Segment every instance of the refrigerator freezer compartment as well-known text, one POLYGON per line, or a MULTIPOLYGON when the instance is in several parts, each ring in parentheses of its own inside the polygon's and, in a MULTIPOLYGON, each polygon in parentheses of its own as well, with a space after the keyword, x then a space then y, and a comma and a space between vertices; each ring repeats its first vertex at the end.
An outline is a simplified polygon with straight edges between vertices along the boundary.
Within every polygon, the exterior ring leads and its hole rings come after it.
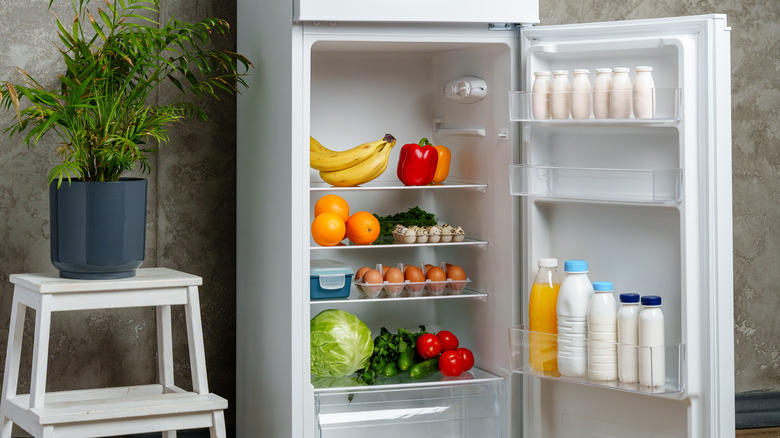
MULTIPOLYGON (((528 331, 525 325, 510 328, 509 336, 513 372, 536 376, 542 378, 600 387, 635 393, 654 395, 680 393, 685 392, 684 374, 685 364, 685 344, 668 345, 661 347, 642 347, 611 344, 615 350, 633 358, 633 363, 637 366, 634 374, 637 379, 644 373, 646 377, 641 379, 647 384, 636 382, 626 382, 618 380, 591 380, 587 376, 575 377, 564 376, 555 370, 545 370, 545 357, 555 358, 559 339, 558 335, 528 331), (647 365, 642 365, 646 359, 647 365)), ((586 339, 581 341, 581 345, 585 350, 597 344, 602 347, 607 342, 586 339)))
POLYGON ((521 165, 510 165, 510 183, 512 195, 559 199, 588 200, 645 203, 679 203, 682 198, 682 169, 622 169, 559 167, 541 164, 523 164, 521 165))
POLYGON ((405 373, 399 378, 386 379, 374 385, 340 388, 315 388, 315 399, 318 431, 321 438, 337 437, 342 438, 371 436, 375 438, 386 437, 455 437, 494 438, 503 436, 504 410, 503 379, 475 368, 455 378, 446 378, 437 373, 420 380, 414 380, 405 373))
MULTIPOLYGON (((565 99, 569 99, 577 91, 549 92, 541 93, 529 91, 509 92, 510 121, 533 122, 547 124, 587 126, 624 125, 642 125, 671 124, 680 121, 681 98, 681 90, 677 88, 657 88, 655 94, 655 114, 653 118, 635 118, 632 113, 631 118, 595 118, 592 112, 588 118, 578 119, 569 117, 565 119, 554 119, 550 118, 540 119, 534 117, 533 106, 534 100, 539 99, 552 100, 559 95, 565 95, 565 99)), ((587 99, 591 99, 592 92, 584 92, 588 95, 587 99)))

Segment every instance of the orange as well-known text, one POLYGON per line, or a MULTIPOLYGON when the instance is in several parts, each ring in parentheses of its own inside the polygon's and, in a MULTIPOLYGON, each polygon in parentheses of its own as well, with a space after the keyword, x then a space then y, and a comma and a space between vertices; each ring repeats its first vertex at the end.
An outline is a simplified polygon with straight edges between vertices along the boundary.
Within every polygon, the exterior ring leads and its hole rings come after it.
POLYGON ((340 241, 344 239, 346 228, 345 223, 337 213, 325 212, 315 217, 311 227, 312 237, 317 244, 324 246, 332 246, 337 245, 340 241))
POLYGON ((349 217, 349 207, 347 202, 342 198, 336 195, 329 194, 322 197, 315 203, 314 216, 315 218, 321 214, 327 212, 335 213, 340 216, 345 224, 349 217))
POLYGON ((371 244, 378 238, 380 231, 380 225, 378 220, 373 214, 363 211, 359 211, 350 216, 346 224, 346 235, 349 240, 356 244, 371 244))

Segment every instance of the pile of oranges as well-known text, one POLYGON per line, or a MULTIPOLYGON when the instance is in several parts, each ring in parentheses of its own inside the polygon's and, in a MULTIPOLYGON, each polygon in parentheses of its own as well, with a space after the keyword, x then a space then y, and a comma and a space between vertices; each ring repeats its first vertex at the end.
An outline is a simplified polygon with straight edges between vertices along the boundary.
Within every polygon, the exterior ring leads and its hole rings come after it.
POLYGON ((325 195, 315 203, 314 218, 311 228, 312 237, 316 243, 322 246, 334 246, 340 244, 345 237, 355 244, 365 245, 373 243, 378 238, 380 231, 380 225, 378 219, 371 213, 364 211, 360 211, 350 215, 348 203, 342 198, 336 195, 325 195))

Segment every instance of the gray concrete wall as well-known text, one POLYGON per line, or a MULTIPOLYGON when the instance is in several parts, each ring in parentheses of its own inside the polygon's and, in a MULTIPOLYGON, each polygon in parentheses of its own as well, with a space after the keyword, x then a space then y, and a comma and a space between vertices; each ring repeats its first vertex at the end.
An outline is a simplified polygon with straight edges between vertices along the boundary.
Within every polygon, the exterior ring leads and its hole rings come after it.
MULTIPOLYGON (((719 12, 728 14, 732 28, 735 323, 736 391, 780 390, 780 321, 775 310, 780 306, 780 270, 774 266, 780 255, 780 201, 780 154, 777 147, 780 121, 780 2, 769 0, 627 0, 541 1, 542 24, 550 24, 675 16, 719 12)), ((173 128, 171 144, 161 148, 150 178, 146 260, 144 266, 163 266, 201 275, 205 280, 200 292, 211 390, 233 401, 235 392, 235 217, 235 106, 232 97, 206 105, 212 120, 205 124, 194 121, 173 128)), ((150 383, 156 380, 154 313, 145 308, 116 311, 77 312, 55 315, 52 330, 49 391, 94 387, 150 383)), ((20 146, 20 139, 0 136, 0 359, 5 355, 12 289, 7 277, 12 273, 52 271, 49 260, 48 201, 44 175, 56 161, 53 151, 57 140, 47 138, 35 151, 20 146)), ((0 80, 18 80, 13 68, 20 67, 53 85, 62 67, 52 43, 57 40, 53 18, 46 8, 48 0, 0 0, 0 80)), ((191 21, 216 15, 235 23, 235 0, 162 0, 161 20, 174 16, 191 21)), ((189 387, 189 369, 183 313, 174 313, 176 376, 178 385, 189 387)), ((24 349, 20 390, 29 390, 31 353, 24 349)), ((69 17, 69 1, 57 0, 54 10, 61 17, 69 17)), ((218 43, 223 48, 236 47, 232 36, 218 43)), ((12 114, 0 112, 0 125, 7 126, 12 114)), ((31 339, 32 321, 28 316, 25 332, 28 343, 31 339)), ((235 422, 232 409, 228 413, 228 423, 235 422)))

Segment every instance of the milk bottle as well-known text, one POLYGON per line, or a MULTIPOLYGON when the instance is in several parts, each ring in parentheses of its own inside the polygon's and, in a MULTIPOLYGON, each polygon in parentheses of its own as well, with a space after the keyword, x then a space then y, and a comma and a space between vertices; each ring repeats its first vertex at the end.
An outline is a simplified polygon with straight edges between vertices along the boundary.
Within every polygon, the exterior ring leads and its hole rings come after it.
POLYGON ((640 299, 639 294, 633 293, 623 293, 619 295, 620 303, 620 308, 618 311, 618 377, 620 382, 629 383, 636 383, 639 381, 638 372, 638 320, 640 309, 639 303, 640 299))
POLYGON ((541 258, 537 261, 539 269, 532 286, 529 303, 529 356, 530 364, 535 370, 544 372, 554 373, 558 372, 557 359, 557 323, 556 308, 559 291, 561 284, 557 271, 558 261, 554 258, 541 258))
POLYGON ((573 78, 571 86, 571 114, 573 119, 586 119, 590 118, 591 110, 591 85, 589 79, 589 70, 585 69, 575 69, 573 72, 573 78))
POLYGON ((587 315, 589 303, 594 291, 588 276, 588 263, 584 260, 568 260, 563 264, 566 275, 561 284, 556 309, 558 328, 558 368, 560 373, 565 376, 576 377, 583 377, 587 375, 587 315))
POLYGON ((537 120, 550 118, 551 97, 551 90, 552 86, 550 77, 551 73, 548 71, 540 71, 534 73, 535 79, 532 89, 532 110, 533 118, 537 120))
POLYGON ((596 75, 593 86, 593 113, 595 118, 600 119, 606 119, 610 117, 610 94, 612 86, 612 69, 608 68, 598 68, 596 71, 596 75))
POLYGON ((588 377, 592 380, 606 381, 618 379, 617 346, 617 305, 613 293, 613 283, 608 281, 598 281, 593 283, 594 293, 590 301, 588 312, 588 377))
POLYGON ((636 74, 634 79, 633 92, 633 111, 635 119, 650 119, 654 117, 656 105, 655 87, 652 75, 653 68, 648 66, 640 66, 635 68, 636 74))
POLYGON ((642 296, 641 301, 643 307, 639 315, 639 380, 641 385, 659 387, 665 385, 665 360, 664 317, 661 308, 661 296, 642 296))
POLYGON ((629 68, 614 68, 614 74, 610 96, 610 117, 614 119, 625 119, 630 118, 632 107, 632 86, 629 74, 629 68))
POLYGON ((568 77, 568 70, 555 70, 553 73, 552 87, 551 114, 553 119, 568 119, 570 115, 570 98, 571 88, 568 77))

